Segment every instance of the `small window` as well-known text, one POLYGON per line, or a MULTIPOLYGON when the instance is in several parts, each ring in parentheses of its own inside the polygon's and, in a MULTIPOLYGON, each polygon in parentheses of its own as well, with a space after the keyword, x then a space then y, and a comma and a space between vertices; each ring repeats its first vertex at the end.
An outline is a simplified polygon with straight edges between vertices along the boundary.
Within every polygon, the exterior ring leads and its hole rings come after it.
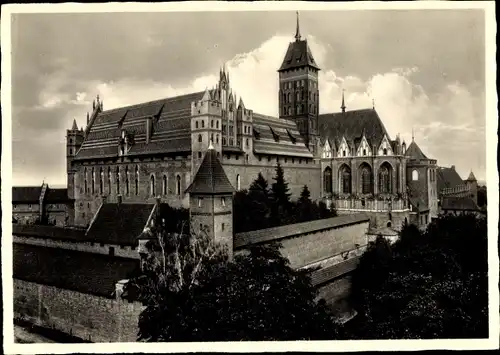
POLYGON ((195 123, 195 128, 198 128, 199 127, 198 122, 197 120, 195 123))
POLYGON ((363 149, 363 156, 366 156, 366 149, 363 149))
POLYGON ((198 142, 200 142, 201 143, 203 139, 202 140, 202 136, 200 133, 198 137, 198 142))
POLYGON ((202 152, 198 152, 198 158, 201 159, 202 157, 202 152))
POLYGON ((383 150, 383 155, 387 155, 387 150, 385 147, 383 150))
POLYGON ((218 130, 219 126, 219 122, 217 119, 216 123, 216 127, 218 130))
POLYGON ((247 137, 246 142, 246 147, 250 146, 249 145, 249 140, 247 137))
POLYGON ((222 206, 226 206, 225 199, 225 197, 221 197, 221 204, 222 206))
POLYGON ((346 154, 346 151, 344 149, 343 151, 343 155, 345 158, 346 154))
POLYGON ((202 119, 201 123, 201 127, 204 128, 205 124, 204 126, 204 122, 202 119))
POLYGON ((70 147, 69 154, 72 155, 73 153, 73 152, 71 148, 70 147))
POLYGON ((215 127, 214 126, 214 122, 215 121, 211 120, 211 128, 215 127))
POLYGON ((203 198, 198 198, 198 207, 201 207, 202 205, 203 198))
POLYGON ((28 207, 30 210, 32 207, 32 205, 30 203, 28 207))
POLYGON ((222 231, 226 230, 225 229, 225 225, 226 224, 222 223, 221 228, 222 231))
POLYGON ((413 181, 417 181, 419 179, 419 175, 417 170, 413 170, 412 173, 412 179, 413 181))

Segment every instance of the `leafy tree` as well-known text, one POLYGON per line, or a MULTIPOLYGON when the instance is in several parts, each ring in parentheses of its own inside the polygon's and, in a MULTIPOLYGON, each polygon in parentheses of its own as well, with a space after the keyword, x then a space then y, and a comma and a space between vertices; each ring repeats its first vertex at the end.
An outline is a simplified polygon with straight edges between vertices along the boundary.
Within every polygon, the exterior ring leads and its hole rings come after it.
POLYGON ((456 338, 487 337, 488 330, 487 305, 487 254, 486 223, 484 219, 469 215, 463 216, 443 216, 432 222, 425 233, 421 232, 413 225, 404 226, 399 241, 392 246, 380 238, 369 246, 353 276, 352 300, 361 315, 354 321, 345 326, 343 336, 349 338, 416 338, 456 338))

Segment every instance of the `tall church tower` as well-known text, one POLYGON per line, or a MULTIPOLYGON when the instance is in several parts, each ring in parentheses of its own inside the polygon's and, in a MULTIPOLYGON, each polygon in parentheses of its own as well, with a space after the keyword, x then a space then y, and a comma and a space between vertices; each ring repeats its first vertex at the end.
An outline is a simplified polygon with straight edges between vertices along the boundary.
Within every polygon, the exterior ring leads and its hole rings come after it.
POLYGON ((279 98, 280 118, 294 120, 297 124, 298 129, 304 139, 306 144, 313 153, 317 146, 316 142, 318 137, 318 114, 319 104, 318 73, 320 69, 314 59, 306 40, 301 38, 298 11, 297 18, 295 41, 289 44, 285 57, 281 66, 278 71, 279 75, 279 98))
POLYGON ((78 129, 76 122, 74 119, 72 127, 70 130, 67 130, 66 145, 67 174, 67 191, 69 199, 75 199, 75 186, 77 183, 75 180, 75 175, 76 171, 73 170, 72 163, 73 159, 80 148, 83 142, 84 138, 84 134, 83 129, 78 129))

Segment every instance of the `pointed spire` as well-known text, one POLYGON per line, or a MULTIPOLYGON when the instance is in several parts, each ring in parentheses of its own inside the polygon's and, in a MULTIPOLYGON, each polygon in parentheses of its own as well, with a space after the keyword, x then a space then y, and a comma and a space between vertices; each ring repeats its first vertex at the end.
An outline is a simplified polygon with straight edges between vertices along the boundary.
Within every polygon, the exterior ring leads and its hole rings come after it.
POLYGON ((341 108, 342 112, 345 112, 345 108, 346 110, 344 95, 345 89, 343 89, 342 92, 342 101, 341 108))
POLYGON ((77 131, 78 129, 77 122, 76 124, 76 120, 75 118, 73 122, 72 129, 73 131, 77 131))
POLYGON ((241 96, 240 98, 238 107, 245 108, 242 98, 241 96))
POLYGON ((299 14, 297 10, 296 12, 297 23, 296 26, 296 32, 295 37, 296 41, 300 41, 301 37, 300 33, 299 16, 299 14))
POLYGON ((208 87, 206 87, 204 94, 201 100, 203 102, 209 101, 210 99, 210 94, 208 90, 208 87))
POLYGON ((96 107, 95 103, 95 100, 93 100, 93 110, 95 110, 95 105, 96 107))
POLYGON ((468 177, 467 181, 477 181, 474 174, 473 175, 472 169, 468 177))

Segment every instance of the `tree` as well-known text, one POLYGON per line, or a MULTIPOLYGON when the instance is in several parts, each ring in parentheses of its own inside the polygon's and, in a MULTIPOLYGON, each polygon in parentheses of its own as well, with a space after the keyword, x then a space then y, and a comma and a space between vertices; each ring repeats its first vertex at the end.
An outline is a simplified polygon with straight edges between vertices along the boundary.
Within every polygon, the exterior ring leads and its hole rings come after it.
POLYGON ((391 339, 402 338, 422 339, 427 338, 457 338, 488 337, 487 260, 486 223, 484 219, 469 215, 463 216, 443 216, 432 222, 424 233, 411 225, 403 227, 400 240, 392 246, 380 238, 369 246, 353 276, 352 299, 361 316, 355 321, 345 326, 343 336, 347 338, 387 338, 391 339))
POLYGON ((477 192, 477 203, 479 207, 487 206, 487 191, 486 186, 479 186, 477 192))
POLYGON ((280 225, 279 221, 283 219, 288 219, 291 205, 290 204, 290 198, 291 194, 289 191, 288 183, 285 181, 283 169, 278 161, 276 168, 276 174, 274 178, 275 181, 272 185, 272 212, 271 214, 273 222, 273 225, 280 225))
POLYGON ((286 259, 279 253, 279 245, 258 246, 250 248, 249 253, 235 256, 234 261, 228 262, 209 239, 188 238, 192 242, 182 243, 179 238, 174 240, 172 249, 167 249, 167 258, 172 264, 167 267, 165 273, 156 263, 150 262, 143 275, 133 282, 134 287, 127 286, 127 289, 134 289, 136 297, 142 301, 146 306, 139 319, 139 341, 211 341, 331 339, 334 335, 335 326, 323 303, 315 303, 316 293, 306 272, 293 270, 286 259))
POLYGON ((317 213, 315 209, 312 201, 310 198, 310 192, 306 184, 303 188, 300 197, 297 203, 297 209, 296 213, 297 217, 296 218, 297 222, 302 222, 309 221, 315 219, 317 213))

